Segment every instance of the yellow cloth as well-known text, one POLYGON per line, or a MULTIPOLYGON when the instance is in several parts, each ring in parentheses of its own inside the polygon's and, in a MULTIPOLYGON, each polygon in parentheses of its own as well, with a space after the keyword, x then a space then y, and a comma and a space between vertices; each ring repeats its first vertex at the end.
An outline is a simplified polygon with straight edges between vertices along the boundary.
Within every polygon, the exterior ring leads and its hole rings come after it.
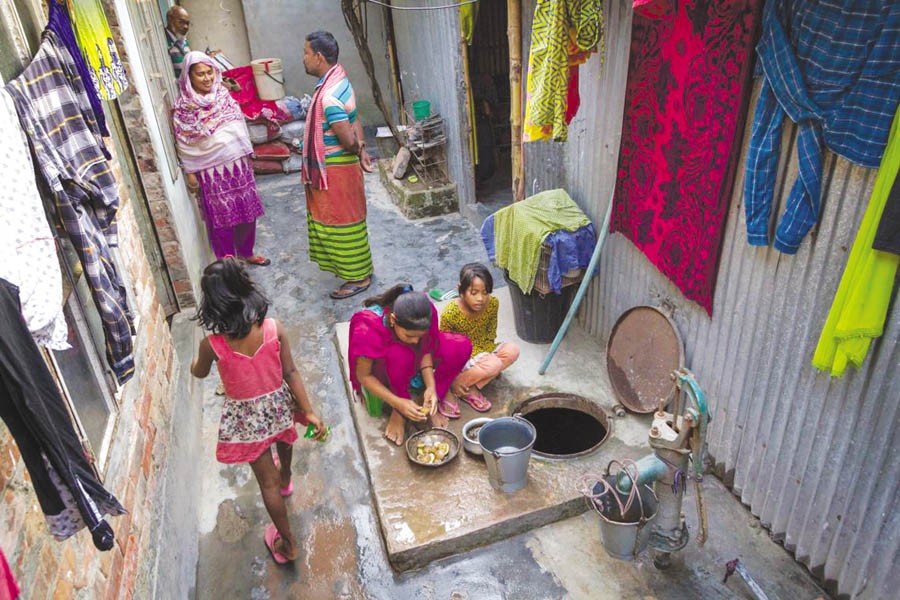
POLYGON ((106 16, 99 0, 70 0, 70 13, 76 40, 91 74, 94 85, 104 100, 113 100, 128 88, 127 76, 114 42, 106 16))
POLYGON ((836 377, 843 376, 849 362, 860 367, 868 352, 872 340, 882 335, 900 256, 872 249, 872 245, 886 201, 900 168, 900 109, 895 115, 887 144, 876 179, 871 197, 820 338, 813 359, 813 366, 836 377))
POLYGON ((597 0, 538 0, 533 22, 528 72, 524 132, 524 141, 548 140, 565 141, 567 137, 567 125, 565 119, 568 93, 569 67, 586 61, 590 53, 596 51, 599 45, 602 54, 602 32, 603 26, 601 2, 597 0))
POLYGON ((466 335, 472 342, 472 357, 482 353, 491 353, 497 348, 496 338, 499 302, 496 297, 491 296, 485 309, 476 315, 467 315, 459 305, 462 299, 451 300, 442 310, 440 316, 440 331, 456 333, 466 335))
POLYGON ((494 213, 495 260, 498 266, 507 270, 509 274, 509 279, 516 283, 526 295, 533 289, 540 260, 541 248, 544 238, 550 233, 561 230, 574 232, 591 222, 564 189, 555 189, 542 192, 503 208, 494 213))
POLYGON ((463 5, 459 7, 460 19, 460 27, 462 36, 468 45, 472 44, 477 17, 479 2, 463 5))

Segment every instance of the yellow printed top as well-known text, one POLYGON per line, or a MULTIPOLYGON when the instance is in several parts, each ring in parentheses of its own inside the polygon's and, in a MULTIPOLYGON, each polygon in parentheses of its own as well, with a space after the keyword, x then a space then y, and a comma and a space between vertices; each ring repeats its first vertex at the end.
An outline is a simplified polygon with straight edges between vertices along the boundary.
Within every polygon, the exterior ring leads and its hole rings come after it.
POLYGON ((446 305, 441 312, 440 319, 440 331, 459 333, 468 336, 472 343, 472 356, 482 353, 494 351, 498 345, 496 341, 499 302, 496 297, 491 296, 485 309, 480 313, 473 315, 469 315, 463 312, 459 305, 460 299, 455 299, 446 305))

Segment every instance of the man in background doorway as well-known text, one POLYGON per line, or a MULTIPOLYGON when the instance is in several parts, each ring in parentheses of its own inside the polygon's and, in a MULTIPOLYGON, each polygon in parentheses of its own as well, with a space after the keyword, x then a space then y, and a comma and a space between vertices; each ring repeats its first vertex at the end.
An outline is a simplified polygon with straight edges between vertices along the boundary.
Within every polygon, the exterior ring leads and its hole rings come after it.
POLYGON ((187 10, 180 6, 176 5, 170 8, 166 15, 166 26, 165 30, 167 41, 168 52, 171 60, 176 78, 181 76, 183 60, 186 54, 191 51, 186 37, 190 27, 190 16, 187 10))
POLYGON ((302 173, 306 197, 310 258, 324 271, 330 272, 346 281, 329 294, 334 299, 348 298, 364 291, 370 286, 373 268, 366 223, 366 203, 363 172, 372 172, 372 161, 365 148, 364 134, 357 112, 356 96, 344 69, 338 62, 338 45, 333 35, 322 30, 306 36, 303 60, 306 72, 318 79, 307 117, 303 149, 302 173))

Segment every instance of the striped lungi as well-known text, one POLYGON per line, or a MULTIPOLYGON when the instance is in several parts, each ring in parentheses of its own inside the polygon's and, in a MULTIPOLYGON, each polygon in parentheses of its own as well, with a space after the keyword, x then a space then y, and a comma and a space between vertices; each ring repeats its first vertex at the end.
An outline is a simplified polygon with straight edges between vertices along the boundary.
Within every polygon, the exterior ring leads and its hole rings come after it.
POLYGON ((324 271, 330 272, 347 281, 360 281, 372 274, 373 268, 366 223, 366 202, 363 177, 363 173, 358 162, 347 164, 327 164, 328 190, 319 190, 307 185, 305 189, 306 198, 310 259, 324 271))

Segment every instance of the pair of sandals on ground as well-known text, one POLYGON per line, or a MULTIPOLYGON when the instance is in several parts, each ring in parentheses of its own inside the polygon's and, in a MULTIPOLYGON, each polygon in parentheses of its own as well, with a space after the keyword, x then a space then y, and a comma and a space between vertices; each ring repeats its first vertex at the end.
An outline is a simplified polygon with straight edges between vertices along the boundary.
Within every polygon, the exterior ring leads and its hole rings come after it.
POLYGON ((453 391, 438 402, 438 412, 449 419, 458 419, 461 415, 459 401, 467 402, 476 412, 487 412, 491 409, 492 405, 476 387, 473 385, 471 390, 458 393, 453 391))

